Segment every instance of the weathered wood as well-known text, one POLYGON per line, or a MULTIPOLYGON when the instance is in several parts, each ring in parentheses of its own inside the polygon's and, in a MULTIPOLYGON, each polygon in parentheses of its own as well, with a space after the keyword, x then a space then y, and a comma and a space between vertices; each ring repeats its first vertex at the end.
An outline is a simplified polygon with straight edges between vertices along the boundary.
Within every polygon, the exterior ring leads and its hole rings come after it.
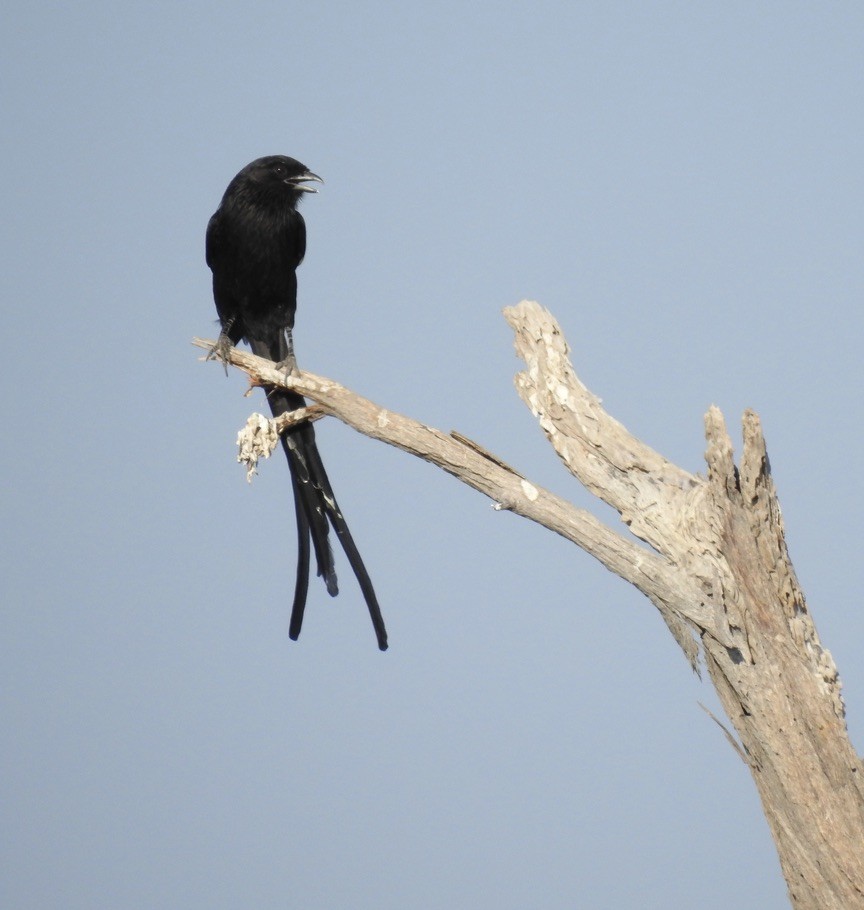
MULTIPOLYGON (((385 442, 436 465, 490 498, 498 509, 506 509, 541 524, 577 544, 621 577, 635 585, 678 624, 691 658, 695 660, 696 646, 678 614, 690 617, 697 626, 714 627, 714 618, 710 609, 705 609, 700 591, 675 569, 641 546, 609 529, 594 516, 526 479, 503 462, 460 434, 451 435, 389 410, 357 395, 334 381, 304 371, 288 376, 271 362, 233 347, 228 354, 229 363, 245 371, 253 385, 280 386, 292 389, 315 401, 322 410, 369 437, 385 442)), ((198 347, 211 349, 213 341, 193 339, 198 347)))
POLYGON ((525 302, 504 312, 516 333, 516 346, 528 369, 517 376, 517 388, 567 467, 591 491, 618 510, 632 532, 652 546, 668 565, 677 567, 699 586, 704 604, 713 604, 721 637, 704 626, 699 630, 706 666, 728 716, 737 731, 778 850, 793 906, 802 910, 847 910, 864 906, 864 769, 847 736, 838 674, 829 652, 821 644, 787 553, 782 520, 758 417, 747 411, 743 421, 743 452, 739 469, 734 464, 731 443, 719 410, 712 407, 706 416, 708 479, 688 475, 642 444, 603 411, 597 399, 578 381, 567 358, 567 346, 553 317, 536 304, 525 302))
POLYGON ((526 479, 480 445, 456 433, 449 435, 371 403, 330 380, 307 373, 288 378, 268 361, 232 349, 229 361, 247 372, 254 384, 285 385, 314 400, 320 409, 360 431, 435 464, 491 498, 497 505, 537 522, 571 540, 644 593, 655 605, 693 666, 700 652, 752 772, 777 849, 793 906, 799 910, 851 910, 864 907, 864 766, 848 740, 838 674, 829 652, 822 647, 787 553, 782 520, 758 417, 750 411, 743 416, 743 455, 737 468, 721 413, 713 406, 706 415, 707 479, 680 469, 640 441, 604 411, 599 400, 578 380, 568 359, 567 344, 553 316, 534 302, 526 301, 504 311, 527 369, 516 375, 516 387, 566 466, 590 491, 617 510, 632 533, 649 545, 649 550, 611 530, 596 518, 526 479))

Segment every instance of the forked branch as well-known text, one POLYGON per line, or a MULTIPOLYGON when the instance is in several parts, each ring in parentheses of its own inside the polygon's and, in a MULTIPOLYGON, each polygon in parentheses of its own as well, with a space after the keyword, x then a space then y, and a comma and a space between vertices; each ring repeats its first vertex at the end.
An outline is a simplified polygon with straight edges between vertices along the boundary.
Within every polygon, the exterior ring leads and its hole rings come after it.
MULTIPOLYGON (((246 372, 254 385, 289 387, 313 400, 322 412, 336 417, 358 431, 431 462, 492 499, 497 506, 530 519, 571 540, 652 600, 694 667, 700 650, 754 779, 775 841, 793 905, 800 910, 850 910, 864 907, 864 767, 848 740, 837 671, 829 652, 822 647, 787 552, 781 515, 758 416, 745 413, 742 459, 737 468, 721 413, 713 406, 705 416, 708 478, 684 471, 631 435, 578 379, 569 361, 567 344, 553 316, 536 303, 525 301, 504 311, 515 333, 517 352, 527 366, 516 377, 517 388, 565 465, 589 490, 618 511, 626 527, 648 547, 614 531, 591 515, 530 481, 462 434, 447 434, 372 403, 331 380, 308 373, 288 378, 268 361, 231 349, 230 362, 246 372)), ((213 342, 195 340, 207 349, 213 342)))

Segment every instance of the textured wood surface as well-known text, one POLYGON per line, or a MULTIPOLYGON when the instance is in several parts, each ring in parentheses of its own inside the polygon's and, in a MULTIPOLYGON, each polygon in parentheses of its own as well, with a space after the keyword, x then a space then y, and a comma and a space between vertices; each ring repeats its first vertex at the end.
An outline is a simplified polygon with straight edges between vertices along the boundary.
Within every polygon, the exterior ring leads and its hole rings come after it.
MULTIPOLYGON (((864 766, 848 740, 838 673, 829 652, 821 644, 787 552, 782 519, 758 417, 750 411, 744 415, 742 460, 737 467, 722 415, 713 406, 705 417, 707 478, 684 471, 631 435, 578 379, 569 361, 566 341, 553 315, 532 301, 504 310, 525 368, 516 377, 516 387, 569 471, 592 493, 617 510, 628 529, 651 548, 646 548, 516 472, 479 444, 455 432, 449 434, 383 408, 328 379, 304 372, 289 379, 270 362, 233 349, 230 362, 247 372, 253 385, 287 385, 315 402, 310 416, 333 415, 360 432, 431 462, 492 499, 497 507, 522 515, 571 540, 646 595, 659 612, 694 669, 702 659, 740 742, 740 753, 750 768, 777 848, 793 906, 799 910, 851 910, 864 907, 864 766)), ((249 424, 253 447, 277 436, 255 418, 249 424)), ((213 342, 194 340, 202 348, 213 342)))

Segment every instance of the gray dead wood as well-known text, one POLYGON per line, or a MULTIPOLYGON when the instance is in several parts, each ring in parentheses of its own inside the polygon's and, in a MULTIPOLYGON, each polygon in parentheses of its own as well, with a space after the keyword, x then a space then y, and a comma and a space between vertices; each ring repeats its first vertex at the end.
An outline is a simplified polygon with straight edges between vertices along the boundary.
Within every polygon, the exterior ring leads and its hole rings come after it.
MULTIPOLYGON (((755 782, 777 848, 792 904, 798 910, 851 910, 864 907, 864 766, 848 740, 838 674, 829 652, 822 647, 787 553, 783 525, 758 416, 748 411, 743 418, 743 452, 737 468, 722 415, 714 406, 705 415, 707 478, 684 471, 641 442, 604 411, 599 400, 577 378, 569 361, 567 344, 553 316, 535 302, 525 301, 504 311, 515 333, 515 348, 527 367, 516 376, 516 387, 565 465, 588 490, 617 510, 632 533, 650 546, 650 550, 606 527, 600 520, 523 477, 501 460, 459 433, 447 434, 376 405, 331 380, 305 373, 289 378, 270 363, 234 348, 229 361, 247 373, 254 384, 288 386, 314 401, 322 413, 334 416, 360 432, 431 462, 492 499, 497 506, 530 519, 571 540, 646 595, 659 611, 693 667, 701 654, 755 782)), ((194 340, 202 348, 213 342, 194 340)))

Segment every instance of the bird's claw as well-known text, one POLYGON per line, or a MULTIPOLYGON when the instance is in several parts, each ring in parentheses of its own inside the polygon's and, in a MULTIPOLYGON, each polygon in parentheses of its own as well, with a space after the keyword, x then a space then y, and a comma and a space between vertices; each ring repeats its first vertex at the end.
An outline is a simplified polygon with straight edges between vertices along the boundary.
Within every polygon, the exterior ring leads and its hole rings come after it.
POLYGON ((283 373, 286 380, 292 379, 293 380, 299 379, 301 374, 297 365, 296 359, 293 354, 289 354, 286 358, 276 363, 275 367, 283 373))
POLYGON ((230 338, 223 333, 209 351, 206 358, 206 361, 217 359, 222 362, 227 377, 228 374, 228 366, 230 362, 229 355, 233 345, 230 338))

